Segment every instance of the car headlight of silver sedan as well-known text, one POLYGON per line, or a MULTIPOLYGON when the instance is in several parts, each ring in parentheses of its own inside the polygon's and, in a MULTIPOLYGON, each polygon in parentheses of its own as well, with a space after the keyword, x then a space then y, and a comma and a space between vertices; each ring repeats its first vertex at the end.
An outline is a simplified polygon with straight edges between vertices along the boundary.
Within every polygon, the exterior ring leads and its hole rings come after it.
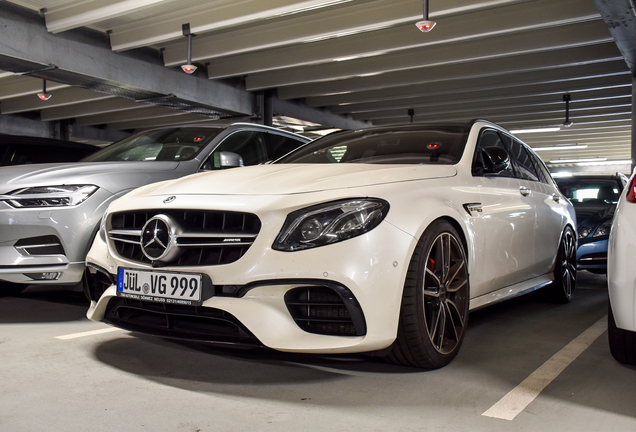
POLYGON ((25 188, 13 191, 8 194, 0 196, 0 199, 6 202, 13 207, 18 208, 51 207, 60 207, 75 206, 80 204, 98 190, 98 187, 94 185, 62 185, 60 186, 45 186, 25 188))
POLYGON ((381 199, 369 198, 360 198, 328 202, 323 204, 301 209, 289 214, 282 229, 272 247, 276 250, 283 251, 296 251, 331 244, 361 235, 373 229, 385 218, 389 208, 389 203, 381 199))

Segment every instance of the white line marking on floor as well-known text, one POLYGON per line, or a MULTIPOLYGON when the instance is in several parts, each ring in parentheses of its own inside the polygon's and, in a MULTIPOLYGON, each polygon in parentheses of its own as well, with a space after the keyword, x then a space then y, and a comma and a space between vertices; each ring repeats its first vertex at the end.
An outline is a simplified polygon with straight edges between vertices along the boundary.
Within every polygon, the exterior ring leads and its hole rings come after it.
POLYGON ((607 315, 590 327, 553 356, 488 410, 481 415, 506 420, 512 420, 530 404, 541 392, 547 386, 570 364, 601 335, 607 330, 607 315))
POLYGON ((90 336, 101 334, 118 331, 124 331, 118 328, 113 327, 109 327, 103 329, 97 330, 78 333, 60 336, 55 337, 55 339, 66 340, 73 339, 90 336))

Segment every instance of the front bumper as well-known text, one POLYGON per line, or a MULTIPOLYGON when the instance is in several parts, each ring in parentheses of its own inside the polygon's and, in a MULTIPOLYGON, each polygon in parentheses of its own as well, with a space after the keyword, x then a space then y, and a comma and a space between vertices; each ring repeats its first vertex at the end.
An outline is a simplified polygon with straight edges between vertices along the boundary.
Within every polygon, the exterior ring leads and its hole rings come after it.
POLYGON ((314 353, 363 352, 379 350, 390 346, 396 336, 403 287, 410 258, 416 242, 414 238, 384 221, 368 234, 330 245, 297 252, 281 252, 272 250, 269 243, 281 227, 265 225, 256 241, 242 258, 231 264, 193 268, 162 267, 161 270, 201 273, 213 281, 215 293, 196 307, 174 307, 117 297, 113 278, 119 267, 151 269, 139 264, 125 261, 113 255, 99 235, 87 257, 88 266, 99 269, 96 291, 87 315, 91 320, 106 322, 129 330, 178 338, 228 344, 256 344, 282 351, 314 353), (351 325, 345 334, 319 323, 313 327, 306 323, 316 316, 302 316, 304 293, 306 289, 316 289, 328 296, 330 292, 341 299, 331 302, 331 314, 342 315, 351 325), (216 334, 208 330, 216 326, 216 334))
POLYGON ((85 255, 98 227, 101 218, 111 194, 101 188, 85 202, 75 207, 28 208, 16 209, 0 201, 0 281, 29 284, 76 284, 81 280, 85 267, 85 255))
POLYGON ((595 239, 585 242, 585 239, 579 239, 579 243, 577 251, 577 270, 587 270, 596 273, 607 273, 607 260, 608 236, 597 240, 595 239))

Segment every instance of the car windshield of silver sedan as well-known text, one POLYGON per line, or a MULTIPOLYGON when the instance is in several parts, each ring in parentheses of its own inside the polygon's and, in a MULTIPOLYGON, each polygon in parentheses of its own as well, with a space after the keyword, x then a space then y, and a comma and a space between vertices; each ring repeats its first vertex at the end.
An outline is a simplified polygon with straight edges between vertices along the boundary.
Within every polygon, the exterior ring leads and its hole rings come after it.
POLYGON ((468 133, 468 128, 456 126, 428 128, 420 126, 400 129, 394 129, 366 131, 364 130, 336 133, 317 140, 303 147, 280 159, 275 163, 353 163, 376 164, 454 164, 459 162, 464 149, 468 133))
POLYGON ((82 160, 82 162, 134 161, 179 161, 192 159, 207 143, 221 132, 224 128, 170 128, 166 129, 148 131, 137 134, 111 145, 82 160))

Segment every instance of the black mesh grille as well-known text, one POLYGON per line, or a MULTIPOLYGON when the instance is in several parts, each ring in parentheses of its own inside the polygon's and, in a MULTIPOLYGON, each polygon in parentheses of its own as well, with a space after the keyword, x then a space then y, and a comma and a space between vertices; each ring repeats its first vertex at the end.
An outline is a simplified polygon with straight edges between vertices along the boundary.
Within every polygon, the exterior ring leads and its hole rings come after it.
POLYGON ((126 330, 142 332, 159 336, 190 340, 231 344, 250 345, 258 346, 262 345, 254 335, 250 332, 232 315, 224 311, 212 308, 204 307, 172 305, 115 297, 108 304, 104 320, 126 330))
POLYGON ((93 268, 90 268, 88 274, 88 281, 87 287, 90 300, 97 301, 108 288, 112 285, 116 285, 116 281, 115 276, 109 275, 106 271, 101 269, 94 266, 88 266, 93 268))
MULTIPOLYGON (((342 296, 336 291, 326 286, 306 286, 292 289, 285 294, 285 301, 290 313, 300 328, 310 333, 330 335, 353 336, 366 334, 365 324, 359 320, 357 329, 351 313, 342 296)), ((361 313, 356 306, 354 313, 355 318, 361 317, 361 313)), ((350 301, 352 307, 358 304, 354 301, 350 301)))
POLYGON ((235 212, 180 210, 151 210, 140 212, 128 212, 114 213, 111 217, 111 228, 108 235, 115 245, 118 254, 125 259, 147 264, 152 262, 142 253, 140 238, 142 228, 149 219, 159 214, 167 215, 177 223, 184 232, 177 240, 180 250, 179 256, 171 262, 161 264, 176 266, 220 265, 235 262, 245 254, 253 242, 261 227, 261 223, 257 216, 252 214, 235 212))

